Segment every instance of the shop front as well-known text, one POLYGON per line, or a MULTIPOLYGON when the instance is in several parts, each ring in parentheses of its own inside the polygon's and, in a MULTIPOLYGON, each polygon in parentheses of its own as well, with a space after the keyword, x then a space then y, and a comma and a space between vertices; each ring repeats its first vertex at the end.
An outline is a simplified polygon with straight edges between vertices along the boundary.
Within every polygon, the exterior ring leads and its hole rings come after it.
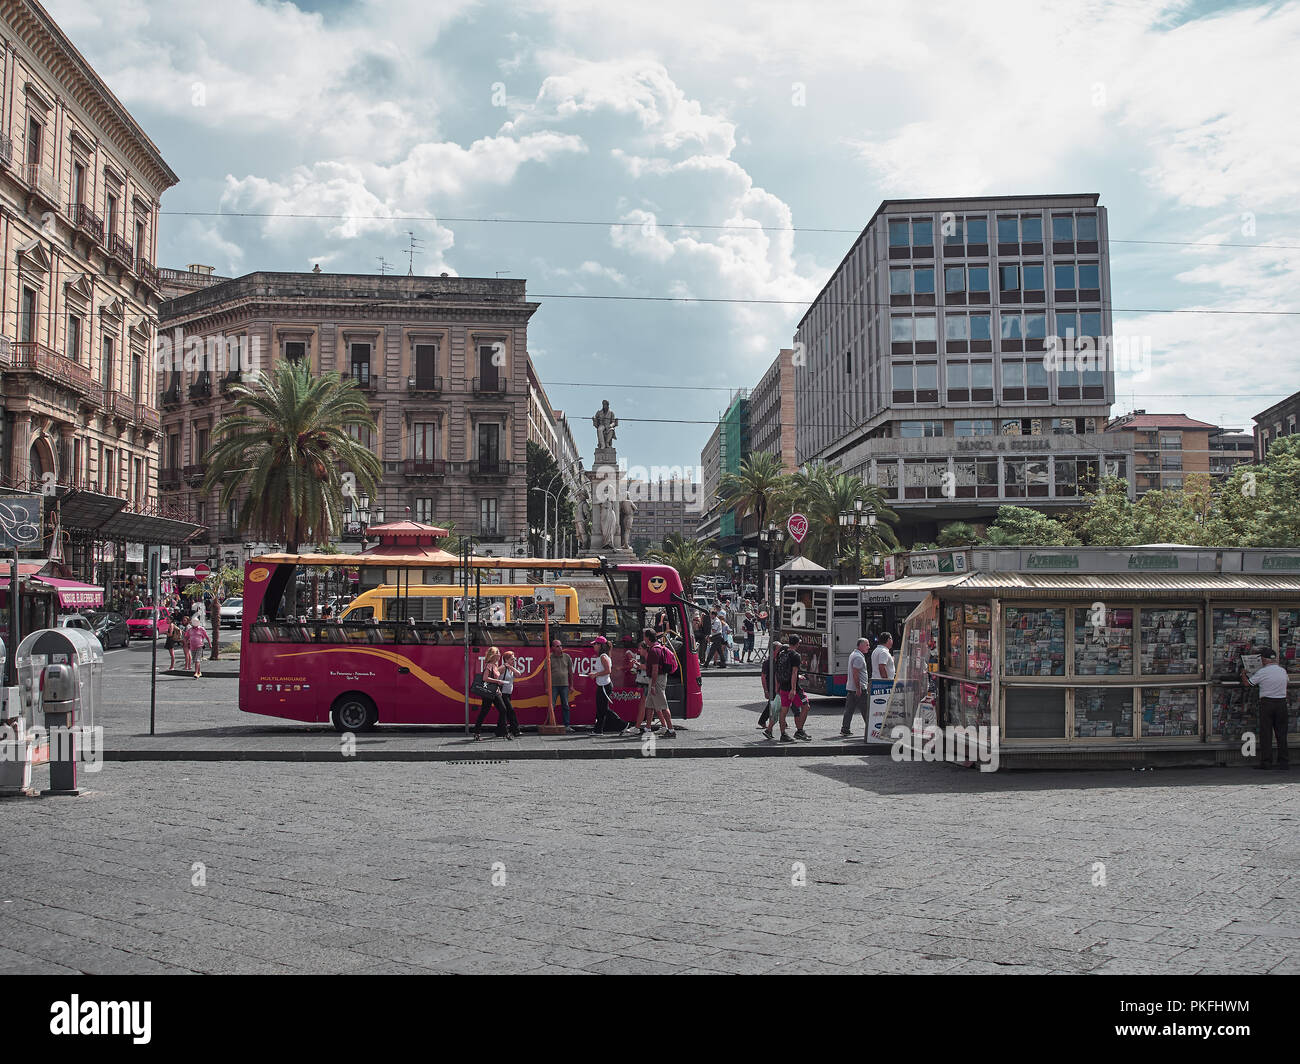
MULTIPOLYGON (((1241 761, 1244 735, 1257 729, 1256 689, 1241 685, 1239 673, 1259 668, 1259 650, 1274 647, 1281 665, 1296 678, 1289 687, 1290 733, 1300 731, 1300 551, 1195 549, 1021 549, 972 550, 967 573, 908 576, 887 586, 928 590, 934 599, 930 611, 918 608, 903 635, 904 645, 938 644, 937 662, 929 664, 928 691, 939 727, 996 726, 1004 764, 1096 759, 1142 760, 1147 753, 1185 756, 1178 759, 1224 763, 1241 761)), ((916 713, 916 692, 926 685, 910 682, 891 697, 890 722, 909 721, 916 713)), ((933 572, 923 560, 918 570, 933 572)))

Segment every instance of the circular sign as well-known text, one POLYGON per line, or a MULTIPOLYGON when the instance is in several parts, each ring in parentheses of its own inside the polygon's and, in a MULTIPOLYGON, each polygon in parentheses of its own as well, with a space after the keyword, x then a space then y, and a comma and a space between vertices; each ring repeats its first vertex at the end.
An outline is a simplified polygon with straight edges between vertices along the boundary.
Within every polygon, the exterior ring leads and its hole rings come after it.
POLYGON ((204 580, 209 576, 211 571, 209 566, 205 563, 200 562, 194 566, 195 579, 204 580))
POLYGON ((259 583, 265 581, 269 576, 269 569, 261 566, 250 571, 247 577, 248 581, 254 583, 259 583))
POLYGON ((799 513, 795 513, 789 518, 787 527, 790 534, 797 544, 801 544, 806 535, 809 525, 807 517, 799 513))

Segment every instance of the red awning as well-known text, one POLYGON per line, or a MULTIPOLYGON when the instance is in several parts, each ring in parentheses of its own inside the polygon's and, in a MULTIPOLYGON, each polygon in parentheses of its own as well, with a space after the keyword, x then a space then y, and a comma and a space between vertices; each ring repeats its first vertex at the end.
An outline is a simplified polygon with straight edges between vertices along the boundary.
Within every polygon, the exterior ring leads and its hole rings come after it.
POLYGON ((103 588, 72 580, 56 578, 48 576, 38 576, 33 578, 39 582, 54 587, 57 591, 60 606, 72 608, 91 607, 99 607, 103 605, 103 588))

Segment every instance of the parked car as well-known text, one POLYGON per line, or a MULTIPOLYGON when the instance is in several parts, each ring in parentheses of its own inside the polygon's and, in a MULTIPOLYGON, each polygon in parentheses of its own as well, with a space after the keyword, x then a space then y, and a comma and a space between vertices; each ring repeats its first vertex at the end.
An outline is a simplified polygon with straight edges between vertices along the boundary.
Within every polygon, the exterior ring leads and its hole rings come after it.
POLYGON ((222 627, 242 627, 242 610, 243 602, 242 597, 233 597, 224 601, 220 608, 220 622, 222 627))
POLYGON ((73 628, 93 634, 94 629, 91 620, 83 614, 76 613, 60 615, 56 622, 56 627, 63 628, 73 628))
POLYGON ((88 615, 93 631, 105 649, 111 649, 115 646, 125 647, 130 643, 131 634, 126 619, 121 613, 113 611, 97 611, 88 615))
POLYGON ((157 606, 136 608, 126 622, 130 631, 131 638, 153 638, 155 631, 159 635, 165 634, 168 617, 167 611, 164 607, 157 606))

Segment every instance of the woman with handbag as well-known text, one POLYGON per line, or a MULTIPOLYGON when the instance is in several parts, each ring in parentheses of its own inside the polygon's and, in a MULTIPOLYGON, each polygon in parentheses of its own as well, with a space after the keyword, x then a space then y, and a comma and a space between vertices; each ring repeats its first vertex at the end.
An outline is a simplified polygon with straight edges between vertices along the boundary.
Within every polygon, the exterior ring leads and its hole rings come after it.
POLYGON ((505 711, 505 727, 499 726, 496 734, 510 739, 520 737, 521 733, 517 717, 511 702, 515 677, 523 675, 527 671, 524 666, 517 664, 515 652, 508 649, 504 652, 502 666, 502 683, 499 696, 505 711))
POLYGON ((505 735, 505 710, 501 700, 502 675, 501 652, 498 647, 488 647, 485 656, 482 672, 475 678, 470 691, 481 699, 480 710, 474 726, 474 740, 481 740, 481 726, 489 711, 495 709, 498 715, 497 736, 505 735))

